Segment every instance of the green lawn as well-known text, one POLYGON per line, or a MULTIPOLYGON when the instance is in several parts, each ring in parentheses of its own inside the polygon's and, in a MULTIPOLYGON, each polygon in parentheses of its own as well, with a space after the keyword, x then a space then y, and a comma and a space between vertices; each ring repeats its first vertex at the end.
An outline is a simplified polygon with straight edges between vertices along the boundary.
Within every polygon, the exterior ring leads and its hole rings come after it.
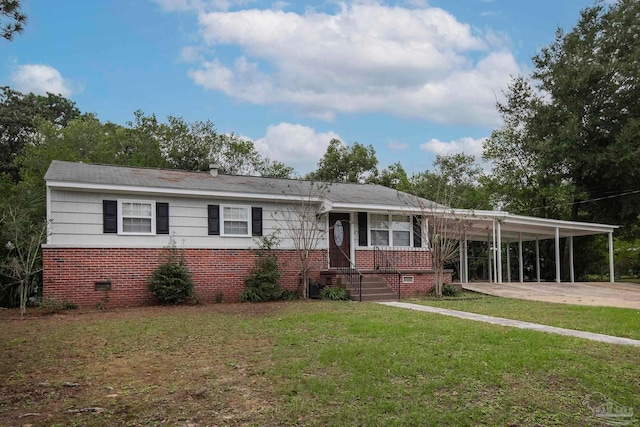
POLYGON ((115 425, 145 426, 168 425, 343 426, 347 425, 554 426, 599 425, 582 401, 593 393, 600 393, 640 413, 640 348, 610 345, 583 340, 497 326, 366 303, 291 302, 268 304, 224 304, 194 307, 151 308, 63 315, 22 320, 0 319, 3 332, 0 349, 0 425, 68 426, 115 425), (74 415, 65 411, 90 407, 104 408, 105 412, 74 415), (76 387, 65 387, 64 382, 78 383, 76 387))
POLYGON ((464 294, 468 298, 439 300, 431 299, 412 300, 411 302, 444 308, 537 323, 546 325, 579 330, 636 339, 640 340, 640 310, 623 308, 584 306, 504 298, 471 294, 464 294))

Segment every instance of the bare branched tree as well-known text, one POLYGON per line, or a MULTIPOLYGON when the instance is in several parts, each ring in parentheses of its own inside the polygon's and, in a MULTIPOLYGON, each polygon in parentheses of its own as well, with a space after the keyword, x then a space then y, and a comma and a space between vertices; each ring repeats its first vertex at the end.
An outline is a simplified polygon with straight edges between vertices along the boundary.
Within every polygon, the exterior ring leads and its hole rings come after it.
MULTIPOLYGON (((309 182, 300 184, 309 186, 302 196, 291 185, 288 196, 289 200, 287 204, 275 212, 272 216, 278 227, 291 242, 296 252, 302 287, 302 298, 308 298, 308 284, 314 265, 314 252, 319 248, 322 241, 326 236, 326 222, 322 210, 325 197, 329 190, 329 184, 320 182, 309 182)), ((300 189, 300 185, 295 185, 296 189, 300 189)))
POLYGON ((403 203, 416 209, 419 213, 420 225, 428 240, 428 245, 432 255, 432 263, 435 274, 435 293, 437 297, 442 297, 445 271, 445 265, 454 261, 460 256, 460 243, 464 240, 467 229, 471 226, 474 215, 473 211, 450 208, 448 204, 455 195, 448 191, 445 186, 437 190, 438 202, 434 202, 404 193, 399 193, 403 203))
POLYGON ((8 251, 7 258, 0 264, 3 274, 13 280, 9 285, 16 287, 19 296, 21 315, 25 314, 27 300, 37 285, 38 281, 37 275, 42 271, 42 258, 41 245, 45 243, 48 230, 48 223, 44 221, 39 222, 31 220, 19 207, 9 206, 4 211, 1 220, 3 233, 2 240, 8 251))

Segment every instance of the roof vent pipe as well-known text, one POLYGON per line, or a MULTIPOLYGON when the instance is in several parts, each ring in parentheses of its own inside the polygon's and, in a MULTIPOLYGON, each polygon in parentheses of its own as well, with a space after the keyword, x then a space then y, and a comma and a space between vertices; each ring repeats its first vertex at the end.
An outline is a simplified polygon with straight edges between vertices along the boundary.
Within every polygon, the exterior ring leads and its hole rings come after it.
POLYGON ((211 164, 209 165, 210 171, 211 176, 215 177, 218 176, 218 170, 219 166, 216 164, 211 164))

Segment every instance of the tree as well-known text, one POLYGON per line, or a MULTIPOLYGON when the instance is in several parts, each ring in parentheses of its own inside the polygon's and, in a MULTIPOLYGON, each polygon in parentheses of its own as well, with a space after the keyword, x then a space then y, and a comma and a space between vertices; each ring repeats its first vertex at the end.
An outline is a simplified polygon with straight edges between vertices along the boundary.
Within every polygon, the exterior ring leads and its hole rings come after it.
POLYGON ((21 12, 19 0, 0 0, 0 35, 7 40, 11 41, 15 34, 21 34, 27 21, 27 16, 21 12))
POLYGON ((39 283, 38 275, 42 270, 41 254, 40 247, 46 240, 48 225, 45 221, 33 220, 26 208, 19 205, 5 205, 2 210, 0 221, 0 230, 2 234, 2 240, 7 250, 7 256, 1 266, 3 275, 11 280, 6 286, 16 290, 19 298, 21 315, 25 314, 27 301, 39 283))
MULTIPOLYGON (((527 199, 536 201, 537 214, 550 217, 591 220, 626 225, 622 233, 630 233, 638 219, 640 196, 635 190, 640 188, 640 151, 636 148, 640 135, 640 104, 636 101, 640 96, 640 28, 640 3, 634 0, 621 0, 609 6, 599 3, 582 11, 578 24, 568 33, 558 30, 555 41, 543 49, 533 58, 535 67, 531 79, 539 93, 521 77, 516 78, 509 91, 506 104, 498 107, 506 118, 503 128, 495 132, 485 149, 485 157, 499 162, 516 154, 523 164, 511 170, 504 168, 496 170, 496 176, 509 171, 522 192, 515 197, 529 210, 527 199)), ((507 185, 502 193, 508 193, 507 185)))
POLYGON ((407 192, 429 200, 440 201, 445 201, 449 207, 472 209, 491 209, 490 201, 485 192, 482 182, 484 178, 484 173, 482 169, 475 161, 475 156, 459 153, 444 156, 438 155, 433 163, 433 171, 425 171, 414 175, 410 178, 407 192))
POLYGON ((312 182, 303 183, 299 187, 297 183, 293 183, 289 186, 290 190, 289 195, 291 199, 283 209, 279 209, 273 214, 273 218, 279 228, 290 241, 295 250, 301 279, 302 293, 303 299, 308 297, 308 285, 314 265, 318 261, 314 256, 315 251, 319 248, 321 241, 326 237, 326 220, 321 214, 322 203, 330 187, 328 183, 312 182), (306 188, 300 198, 300 188, 306 188))
POLYGON ((436 297, 442 297, 445 267, 457 259, 460 253, 460 242, 465 239, 466 230, 470 228, 472 219, 474 215, 472 211, 462 211, 449 207, 455 194, 451 189, 444 188, 439 194, 441 198, 436 202, 427 200, 411 195, 400 193, 400 200, 405 204, 419 211, 420 225, 428 242, 432 259, 432 263, 435 276, 434 285, 436 297))
POLYGON ((317 170, 308 174, 305 179, 312 180, 317 180, 327 182, 354 182, 364 183, 370 177, 376 176, 377 172, 377 161, 375 150, 371 145, 365 146, 356 142, 350 146, 344 145, 339 139, 332 139, 323 158, 319 161, 317 170))
POLYGON ((577 191, 575 214, 571 215, 577 219, 579 209, 585 209, 595 221, 621 223, 627 225, 638 221, 639 194, 609 198, 640 187, 640 173, 637 166, 640 161, 640 151, 636 148, 640 133, 640 106, 637 101, 640 96, 640 38, 636 37, 640 30, 640 3, 634 0, 621 0, 608 7, 602 2, 582 11, 578 24, 568 34, 558 31, 554 42, 534 57, 535 68, 532 77, 540 83, 540 88, 550 96, 549 108, 556 122, 548 127, 549 144, 545 147, 547 156, 563 163, 567 170, 567 174, 577 191), (591 201, 587 204, 579 203, 584 200, 582 192, 591 201))
POLYGON ((396 162, 381 171, 376 175, 369 178, 368 183, 376 184, 395 189, 399 191, 411 191, 411 186, 407 174, 402 165, 398 162, 396 162))
POLYGON ((549 111, 544 109, 544 103, 542 98, 525 78, 517 77, 509 86, 505 102, 496 105, 503 119, 503 128, 494 131, 484 144, 483 158, 493 162, 493 174, 484 180, 492 196, 494 205, 514 213, 560 219, 568 219, 569 213, 568 207, 575 191, 571 183, 567 181, 566 169, 563 164, 548 156, 546 150, 549 143, 545 136, 549 111))
POLYGON ((73 102, 61 96, 49 93, 45 96, 30 94, 24 94, 5 86, 0 88, 0 173, 9 173, 16 183, 20 179, 19 172, 20 165, 15 160, 24 154, 25 149, 31 141, 41 120, 47 121, 60 130, 81 115, 73 102))

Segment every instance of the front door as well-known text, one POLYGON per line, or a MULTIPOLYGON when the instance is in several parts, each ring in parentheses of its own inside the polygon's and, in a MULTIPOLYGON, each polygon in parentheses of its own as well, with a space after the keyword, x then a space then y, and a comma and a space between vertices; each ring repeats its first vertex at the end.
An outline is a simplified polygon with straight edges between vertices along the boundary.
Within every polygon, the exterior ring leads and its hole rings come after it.
POLYGON ((334 268, 343 267, 348 267, 350 263, 349 261, 350 253, 350 215, 347 213, 329 213, 329 266, 334 268))

